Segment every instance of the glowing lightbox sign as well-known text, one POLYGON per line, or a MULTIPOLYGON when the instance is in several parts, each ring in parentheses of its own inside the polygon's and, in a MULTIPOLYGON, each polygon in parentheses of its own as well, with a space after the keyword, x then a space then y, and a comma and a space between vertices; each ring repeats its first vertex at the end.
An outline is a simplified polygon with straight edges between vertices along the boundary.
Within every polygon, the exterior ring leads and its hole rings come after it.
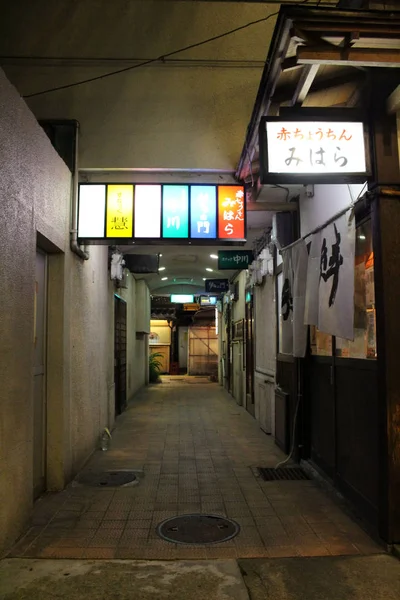
POLYGON ((244 186, 235 185, 193 184, 113 184, 81 183, 79 188, 78 238, 80 243, 110 245, 125 242, 147 244, 155 240, 166 243, 173 243, 177 241, 203 245, 218 243, 227 245, 246 241, 244 186))
POLYGON ((306 182, 311 183, 316 182, 335 183, 347 181, 365 181, 366 176, 370 174, 368 139, 364 124, 359 120, 352 120, 354 115, 346 120, 346 113, 340 112, 344 119, 334 118, 318 119, 312 120, 305 117, 283 120, 277 117, 267 117, 262 120, 260 128, 260 163, 262 183, 306 182))
POLYGON ((190 187, 190 225, 191 237, 201 239, 216 239, 216 186, 208 185, 207 186, 199 185, 190 187))
POLYGON ((194 296, 192 295, 178 294, 172 294, 170 298, 170 303, 190 304, 194 303, 194 296))
POLYGON ((160 238, 161 234, 161 185, 135 185, 135 199, 134 224, 135 238, 160 238))
POLYGON ((78 230, 78 237, 83 238, 103 238, 105 230, 105 209, 106 189, 106 185, 91 185, 87 186, 80 186, 79 193, 79 207, 78 230))
POLYGON ((163 197, 162 201, 163 207, 163 213, 162 232, 164 238, 187 238, 189 234, 189 205, 188 201, 189 195, 189 188, 185 185, 163 185, 163 197))
POLYGON ((107 185, 107 203, 106 238, 130 238, 133 234, 133 185, 107 185))
POLYGON ((218 237, 221 239, 243 239, 245 236, 245 224, 244 217, 245 213, 244 202, 244 191, 242 186, 233 186, 218 186, 218 218, 219 222, 218 231, 218 237))

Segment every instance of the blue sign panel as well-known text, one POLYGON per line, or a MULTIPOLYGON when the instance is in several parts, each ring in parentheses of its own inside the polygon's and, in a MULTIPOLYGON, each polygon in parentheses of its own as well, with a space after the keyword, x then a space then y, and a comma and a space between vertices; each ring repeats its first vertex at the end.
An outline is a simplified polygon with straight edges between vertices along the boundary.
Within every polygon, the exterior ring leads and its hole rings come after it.
POLYGON ((208 185, 191 186, 190 191, 190 207, 191 211, 190 228, 192 238, 209 239, 216 239, 216 186, 208 185))
POLYGON ((188 203, 189 189, 187 185, 163 185, 163 193, 162 208, 163 212, 162 223, 162 238, 188 238, 188 223, 189 219, 188 212, 188 203))

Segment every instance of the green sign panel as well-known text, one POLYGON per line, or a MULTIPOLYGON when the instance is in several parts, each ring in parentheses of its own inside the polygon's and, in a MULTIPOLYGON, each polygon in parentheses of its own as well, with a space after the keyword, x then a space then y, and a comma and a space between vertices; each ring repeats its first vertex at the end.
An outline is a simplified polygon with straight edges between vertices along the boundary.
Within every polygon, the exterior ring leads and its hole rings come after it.
POLYGON ((162 232, 163 238, 188 238, 189 230, 189 209, 188 186, 182 185, 165 185, 163 188, 162 211, 163 209, 162 226, 162 232))
POLYGON ((233 251, 218 251, 218 270, 236 270, 247 269, 254 259, 253 252, 245 250, 241 251, 242 250, 237 251, 231 250, 233 251))

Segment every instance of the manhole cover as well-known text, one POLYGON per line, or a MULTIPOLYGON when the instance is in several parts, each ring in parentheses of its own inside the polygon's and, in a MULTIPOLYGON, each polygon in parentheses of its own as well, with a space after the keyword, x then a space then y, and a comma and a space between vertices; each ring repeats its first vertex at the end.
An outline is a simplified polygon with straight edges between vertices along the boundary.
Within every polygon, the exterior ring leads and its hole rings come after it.
POLYGON ((277 468, 263 468, 259 467, 258 471, 261 477, 265 481, 288 481, 305 480, 309 480, 309 478, 305 472, 301 468, 297 467, 277 468))
POLYGON ((95 472, 89 472, 83 473, 76 479, 79 484, 97 487, 118 487, 136 483, 137 482, 137 478, 134 472, 128 471, 110 471, 108 472, 103 472, 99 473, 95 472))
POLYGON ((220 516, 196 514, 190 514, 171 518, 158 525, 157 530, 157 534, 162 538, 170 542, 181 544, 211 544, 229 540, 236 536, 240 530, 240 526, 235 522, 231 520, 220 516))

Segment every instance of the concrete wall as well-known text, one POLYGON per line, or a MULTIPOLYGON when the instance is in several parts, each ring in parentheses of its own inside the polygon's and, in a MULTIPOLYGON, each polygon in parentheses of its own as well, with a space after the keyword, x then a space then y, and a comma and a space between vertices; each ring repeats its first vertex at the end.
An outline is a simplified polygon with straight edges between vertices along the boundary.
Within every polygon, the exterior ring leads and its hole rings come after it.
MULTIPOLYGON (((112 426, 114 417, 113 285, 109 278, 107 248, 98 246, 90 248, 90 260, 84 262, 69 250, 69 233, 71 174, 51 145, 46 135, 20 96, 0 70, 0 201, 1 209, 0 234, 0 552, 9 547, 29 520, 33 499, 33 361, 35 262, 37 246, 48 253, 47 369, 47 461, 46 465, 47 489, 54 490, 61 489, 83 464, 98 443, 99 433, 105 425, 112 426)), ((145 282, 137 282, 131 277, 128 299, 128 335, 129 391, 131 395, 146 382, 148 341, 145 332, 136 340, 135 308, 138 304, 136 285, 140 283, 141 332, 147 317, 149 323, 149 293, 145 282)))
POLYGON ((131 273, 127 276, 128 288, 119 290, 118 293, 127 303, 127 400, 131 399, 138 390, 148 382, 147 376, 148 372, 148 332, 150 329, 150 294, 146 283, 142 280, 137 281, 131 273), (147 326, 147 332, 144 331, 144 326, 147 326))
POLYGON ((301 236, 307 235, 317 227, 323 224, 337 213, 347 207, 363 193, 367 190, 366 185, 360 184, 331 184, 327 185, 314 185, 314 197, 307 197, 301 194, 299 203, 300 207, 300 212, 301 236))

